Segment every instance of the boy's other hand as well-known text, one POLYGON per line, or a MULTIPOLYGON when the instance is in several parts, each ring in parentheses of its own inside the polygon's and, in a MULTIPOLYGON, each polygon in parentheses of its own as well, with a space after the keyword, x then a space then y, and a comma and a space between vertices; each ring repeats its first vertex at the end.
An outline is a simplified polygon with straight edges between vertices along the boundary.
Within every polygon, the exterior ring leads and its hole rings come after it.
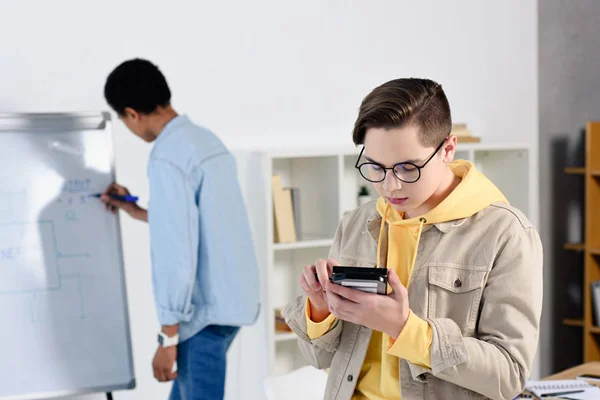
POLYGON ((300 277, 300 284, 305 294, 309 298, 311 320, 318 323, 328 317, 330 313, 325 294, 325 287, 331 276, 333 266, 339 266, 338 260, 332 259, 319 259, 312 265, 305 266, 300 277), (318 280, 315 276, 315 273, 318 277, 318 280))
POLYGON ((177 378, 177 372, 172 371, 177 358, 177 347, 175 346, 164 348, 159 346, 155 354, 152 365, 154 376, 159 382, 168 382, 177 378))
POLYGON ((131 194, 128 189, 116 183, 112 183, 105 191, 102 195, 100 199, 105 205, 105 210, 114 213, 115 215, 118 209, 122 210, 129 214, 133 218, 147 222, 147 210, 144 209, 137 205, 137 203, 122 201, 114 199, 109 195, 113 195, 126 196, 131 194))

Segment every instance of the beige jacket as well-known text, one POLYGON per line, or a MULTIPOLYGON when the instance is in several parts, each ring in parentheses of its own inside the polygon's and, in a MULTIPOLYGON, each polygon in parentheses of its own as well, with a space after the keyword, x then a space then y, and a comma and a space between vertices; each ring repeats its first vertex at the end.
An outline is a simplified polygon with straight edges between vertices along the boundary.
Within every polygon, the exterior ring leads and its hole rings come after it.
MULTIPOLYGON (((469 218, 424 227, 408 294, 411 311, 431 324, 433 335, 431 350, 431 369, 425 369, 400 358, 400 389, 403 400, 422 399, 512 399, 522 391, 528 378, 537 349, 542 300, 542 246, 536 230, 521 212, 503 203, 495 203, 469 218)), ((352 397, 371 337, 370 328, 338 320, 324 336, 311 341, 306 333, 305 298, 300 296, 283 310, 286 321, 299 337, 300 348, 307 361, 317 369, 330 369, 324 399, 348 400, 352 397)), ((376 211, 375 202, 370 202, 345 216, 338 227, 329 256, 348 266, 375 266, 381 217, 376 211)), ((385 259, 387 248, 384 237, 381 256, 385 259)))

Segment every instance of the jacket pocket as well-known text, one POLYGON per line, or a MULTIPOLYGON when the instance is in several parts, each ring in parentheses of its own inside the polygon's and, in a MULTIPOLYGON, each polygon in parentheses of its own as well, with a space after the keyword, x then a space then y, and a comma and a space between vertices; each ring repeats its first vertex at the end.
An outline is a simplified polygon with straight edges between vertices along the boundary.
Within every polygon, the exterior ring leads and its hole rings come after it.
POLYGON ((337 260, 341 266, 364 267, 376 267, 376 261, 372 260, 367 257, 362 257, 358 256, 350 257, 341 255, 337 260))
POLYGON ((436 264, 429 266, 428 276, 429 290, 428 318, 449 318, 456 322, 464 334, 473 335, 485 280, 488 272, 486 267, 459 266, 448 264, 436 264))
POLYGON ((427 395, 425 398, 432 400, 454 399, 475 400, 490 400, 486 397, 445 380, 430 375, 425 387, 427 395))

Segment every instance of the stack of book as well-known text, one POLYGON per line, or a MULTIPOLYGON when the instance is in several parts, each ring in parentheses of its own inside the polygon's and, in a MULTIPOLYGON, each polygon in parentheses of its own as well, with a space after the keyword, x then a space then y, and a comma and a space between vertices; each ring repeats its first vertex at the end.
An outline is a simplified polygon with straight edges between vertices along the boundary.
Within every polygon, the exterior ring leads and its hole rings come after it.
POLYGON ((472 135, 472 131, 467 126, 467 124, 462 123, 460 124, 453 124, 451 134, 457 136, 458 142, 463 143, 471 142, 474 143, 480 142, 481 138, 472 135))

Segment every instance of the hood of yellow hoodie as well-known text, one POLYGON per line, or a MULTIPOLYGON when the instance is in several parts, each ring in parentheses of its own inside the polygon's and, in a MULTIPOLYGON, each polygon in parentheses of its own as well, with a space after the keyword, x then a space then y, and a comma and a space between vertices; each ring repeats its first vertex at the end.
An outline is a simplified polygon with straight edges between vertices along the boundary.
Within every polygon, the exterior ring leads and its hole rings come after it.
POLYGON ((422 216, 408 219, 403 219, 403 214, 394 209, 384 198, 379 198, 377 202, 377 209, 382 218, 378 247, 378 254, 380 254, 384 227, 388 223, 388 240, 387 267, 395 269, 403 284, 408 287, 415 261, 423 225, 436 224, 470 217, 492 204, 498 202, 508 203, 508 201, 499 189, 479 171, 475 167, 473 163, 463 160, 457 160, 449 165, 453 173, 462 180, 451 193, 437 206, 422 216))

